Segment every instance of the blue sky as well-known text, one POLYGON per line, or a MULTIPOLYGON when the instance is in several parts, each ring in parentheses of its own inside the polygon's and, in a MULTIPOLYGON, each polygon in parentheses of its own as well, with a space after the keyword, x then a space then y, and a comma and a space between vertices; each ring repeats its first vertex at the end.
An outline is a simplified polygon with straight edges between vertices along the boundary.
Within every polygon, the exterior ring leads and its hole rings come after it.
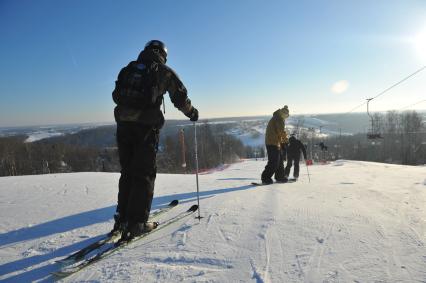
MULTIPOLYGON (((148 40, 159 39, 165 42, 169 50, 168 65, 175 69, 186 86, 193 104, 199 109, 201 118, 259 115, 268 115, 285 104, 289 105, 291 114, 346 112, 422 67, 426 64, 426 1, 361 0, 347 1, 336 0, 320 1, 234 1, 226 0, 204 1, 189 0, 177 1, 108 1, 0 0, 0 126, 94 122, 112 122, 114 105, 111 98, 114 82, 120 69, 130 61, 135 59, 148 40)), ((371 110, 397 110, 426 98, 426 69, 371 103, 371 110)), ((166 119, 186 118, 173 108, 170 100, 166 97, 166 119)), ((419 103, 412 108, 426 109, 425 103, 419 103)))

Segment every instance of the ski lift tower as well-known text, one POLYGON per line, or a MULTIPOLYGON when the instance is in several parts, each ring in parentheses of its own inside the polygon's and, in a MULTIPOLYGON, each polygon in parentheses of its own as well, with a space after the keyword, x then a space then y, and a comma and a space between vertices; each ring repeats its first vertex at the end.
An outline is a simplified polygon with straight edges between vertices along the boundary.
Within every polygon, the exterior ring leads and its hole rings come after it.
POLYGON ((371 124, 371 128, 369 130, 367 134, 367 138, 371 140, 380 139, 382 139, 382 137, 375 124, 374 119, 373 117, 369 111, 369 102, 374 98, 368 98, 367 101, 367 113, 370 119, 371 124))

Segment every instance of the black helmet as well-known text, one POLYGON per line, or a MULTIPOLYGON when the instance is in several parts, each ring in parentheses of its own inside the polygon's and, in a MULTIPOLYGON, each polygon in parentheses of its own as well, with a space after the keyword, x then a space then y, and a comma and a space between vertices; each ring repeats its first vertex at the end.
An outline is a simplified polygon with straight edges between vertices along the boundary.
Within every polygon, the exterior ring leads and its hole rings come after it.
POLYGON ((158 40, 152 40, 148 42, 147 42, 145 46, 145 50, 148 49, 150 49, 157 53, 158 51, 165 59, 167 56, 167 48, 163 42, 158 40))

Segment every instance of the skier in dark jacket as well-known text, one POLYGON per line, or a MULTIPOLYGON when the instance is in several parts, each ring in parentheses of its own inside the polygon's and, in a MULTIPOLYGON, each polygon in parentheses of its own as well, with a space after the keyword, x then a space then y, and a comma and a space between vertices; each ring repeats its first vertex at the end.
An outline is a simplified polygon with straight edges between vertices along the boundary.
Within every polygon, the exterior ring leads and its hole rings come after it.
POLYGON ((287 158, 287 164, 285 168, 285 178, 288 179, 293 162, 294 164, 294 169, 293 176, 296 180, 299 176, 299 168, 300 154, 302 151, 304 159, 307 160, 307 156, 305 147, 301 141, 296 138, 294 134, 290 136, 289 141, 284 150, 287 158))
POLYGON ((156 39, 148 42, 136 61, 132 61, 120 71, 112 96, 114 101, 117 105, 114 110, 114 114, 118 129, 116 134, 121 171, 119 182, 118 205, 114 216, 115 222, 114 227, 110 234, 121 233, 122 239, 127 240, 155 228, 155 224, 147 222, 149 215, 154 192, 154 184, 156 177, 156 155, 158 148, 159 132, 164 123, 164 117, 160 107, 164 100, 163 95, 168 92, 171 100, 175 107, 194 122, 198 120, 198 110, 192 106, 185 87, 174 71, 169 67, 165 65, 167 56, 167 49, 163 42, 156 39))

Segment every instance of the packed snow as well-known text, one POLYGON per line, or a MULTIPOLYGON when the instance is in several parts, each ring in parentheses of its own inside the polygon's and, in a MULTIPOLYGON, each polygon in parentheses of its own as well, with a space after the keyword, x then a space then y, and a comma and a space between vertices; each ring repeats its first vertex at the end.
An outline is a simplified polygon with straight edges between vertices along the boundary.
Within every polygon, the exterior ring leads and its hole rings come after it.
MULTIPOLYGON (((341 160, 325 165, 302 166, 299 182, 256 187, 250 183, 258 180, 265 164, 263 160, 248 160, 229 166, 223 170, 200 175, 201 220, 191 217, 155 233, 145 239, 135 243, 73 275, 62 280, 66 282, 330 282, 426 282, 426 168, 341 160)), ((77 250, 111 229, 116 200, 119 173, 71 173, 0 178, 0 282, 49 282, 55 280, 49 274, 58 268, 56 261, 77 250)), ((175 198, 180 201, 179 206, 165 215, 164 219, 196 203, 195 175, 158 174, 153 209, 159 209, 175 198)))

